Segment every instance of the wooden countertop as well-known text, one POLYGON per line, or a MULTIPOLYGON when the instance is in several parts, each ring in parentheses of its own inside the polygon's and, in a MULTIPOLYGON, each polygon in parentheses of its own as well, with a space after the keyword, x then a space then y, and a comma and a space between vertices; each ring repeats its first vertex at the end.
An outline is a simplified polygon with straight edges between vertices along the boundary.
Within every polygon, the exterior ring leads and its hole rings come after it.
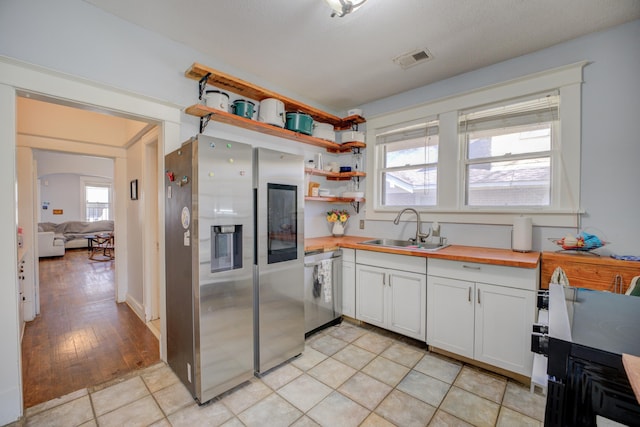
POLYGON ((333 250, 340 247, 389 253, 450 260, 471 262, 527 268, 537 268, 540 257, 540 252, 529 252, 525 253, 515 252, 511 250, 469 246, 452 245, 434 252, 429 252, 415 249, 393 248, 368 245, 363 245, 362 242, 375 239, 371 237, 348 236, 338 237, 327 236, 316 238, 305 239, 305 251, 327 250, 333 250))
POLYGON ((640 357, 632 355, 627 354, 623 354, 622 357, 623 365, 627 374, 629 381, 638 402, 640 405, 640 357))

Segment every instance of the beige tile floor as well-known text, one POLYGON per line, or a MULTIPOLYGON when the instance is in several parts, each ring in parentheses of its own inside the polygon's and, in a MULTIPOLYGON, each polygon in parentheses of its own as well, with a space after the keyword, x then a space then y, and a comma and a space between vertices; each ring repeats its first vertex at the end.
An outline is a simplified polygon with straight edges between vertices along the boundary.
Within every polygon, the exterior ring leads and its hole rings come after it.
POLYGON ((530 393, 529 388, 500 376, 432 353, 403 339, 377 329, 344 322, 307 338, 305 351, 300 357, 215 399, 205 406, 198 406, 167 365, 160 363, 108 384, 79 391, 28 409, 24 420, 14 425, 41 426, 231 426, 370 426, 543 426, 545 396, 530 393))

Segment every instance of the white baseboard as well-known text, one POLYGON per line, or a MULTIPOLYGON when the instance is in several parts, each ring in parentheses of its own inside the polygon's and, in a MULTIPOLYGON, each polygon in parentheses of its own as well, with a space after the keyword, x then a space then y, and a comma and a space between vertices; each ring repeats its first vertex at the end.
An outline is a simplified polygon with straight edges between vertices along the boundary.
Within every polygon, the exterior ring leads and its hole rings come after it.
POLYGON ((145 313, 143 305, 141 304, 134 298, 129 294, 126 295, 126 299, 125 301, 134 312, 142 321, 144 323, 146 323, 145 317, 145 313))

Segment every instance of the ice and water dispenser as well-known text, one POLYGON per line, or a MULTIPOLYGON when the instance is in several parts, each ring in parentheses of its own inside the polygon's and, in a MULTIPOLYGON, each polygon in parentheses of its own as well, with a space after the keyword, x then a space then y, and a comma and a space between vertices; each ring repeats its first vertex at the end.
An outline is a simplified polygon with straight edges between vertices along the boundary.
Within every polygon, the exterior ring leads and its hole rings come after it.
POLYGON ((242 267, 242 225, 215 225, 211 227, 211 273, 243 268, 242 267))

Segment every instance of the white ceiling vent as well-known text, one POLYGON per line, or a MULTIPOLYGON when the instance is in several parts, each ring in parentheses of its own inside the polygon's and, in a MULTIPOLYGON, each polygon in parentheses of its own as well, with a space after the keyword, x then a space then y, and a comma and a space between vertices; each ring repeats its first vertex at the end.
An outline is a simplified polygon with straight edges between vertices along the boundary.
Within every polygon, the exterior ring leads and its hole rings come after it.
POLYGON ((432 59, 433 57, 431 53, 425 48, 423 49, 418 49, 411 52, 400 55, 393 59, 393 62, 400 66, 401 68, 405 69, 409 68, 418 64, 432 59))

